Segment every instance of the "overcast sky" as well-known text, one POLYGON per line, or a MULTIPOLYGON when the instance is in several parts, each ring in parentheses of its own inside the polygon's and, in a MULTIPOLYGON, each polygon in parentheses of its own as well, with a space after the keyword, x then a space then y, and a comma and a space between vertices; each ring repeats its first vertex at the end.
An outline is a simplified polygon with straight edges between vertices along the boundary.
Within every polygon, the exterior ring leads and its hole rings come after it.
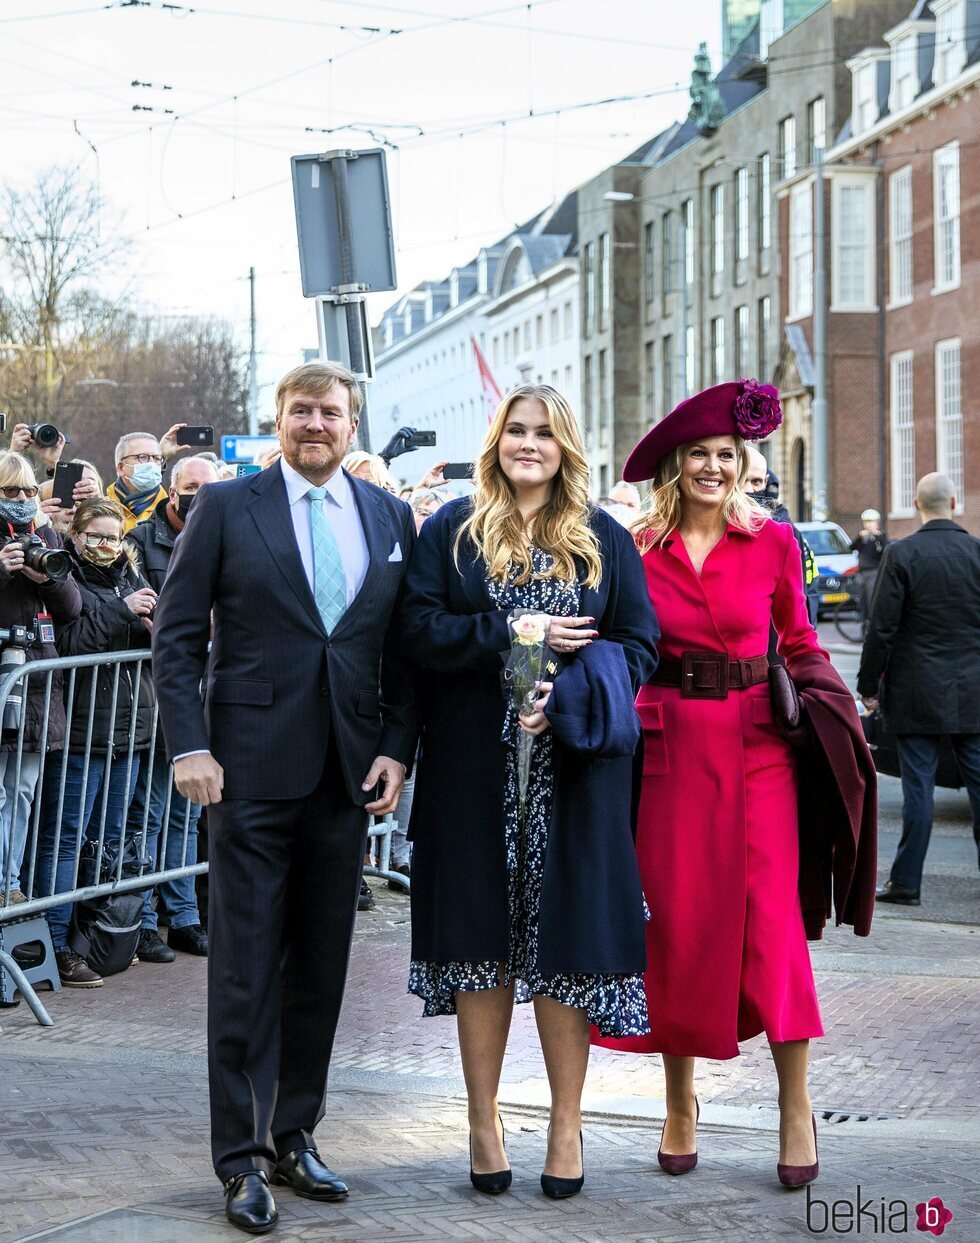
MULTIPOLYGON (((704 39, 718 68, 721 0, 539 0, 523 4, 490 0, 203 0, 185 5, 135 0, 0 0, 0 175, 4 183, 26 184, 46 165, 78 165, 102 187, 106 224, 130 238, 126 268, 117 273, 146 308, 165 314, 215 314, 230 321, 248 341, 248 268, 256 267, 262 404, 268 405, 275 380, 316 340, 313 308, 301 295, 289 168, 289 155, 388 142, 399 291, 439 276, 686 113, 693 52, 704 39), (618 96, 645 96, 624 102, 576 108, 618 96)), ((377 294, 370 301, 372 323, 398 294, 377 294)))

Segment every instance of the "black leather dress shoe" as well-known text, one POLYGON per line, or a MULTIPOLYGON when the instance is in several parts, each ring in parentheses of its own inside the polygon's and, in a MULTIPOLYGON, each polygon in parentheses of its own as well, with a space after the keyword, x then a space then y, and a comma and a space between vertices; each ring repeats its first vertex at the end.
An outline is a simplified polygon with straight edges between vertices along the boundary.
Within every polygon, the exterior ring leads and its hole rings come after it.
POLYGON ((225 1185, 226 1205, 226 1215, 230 1223, 243 1231, 254 1234, 264 1234, 274 1229, 279 1217, 266 1175, 260 1171, 249 1171, 232 1177, 225 1185))
POLYGON ((347 1185, 332 1171, 326 1166, 314 1148, 295 1149, 279 1160, 273 1173, 273 1184, 288 1185, 301 1197, 321 1201, 339 1201, 347 1198, 349 1189, 347 1185))
POLYGON ((876 890, 876 901, 913 906, 920 906, 920 891, 908 889, 901 886, 896 886, 890 881, 876 890))

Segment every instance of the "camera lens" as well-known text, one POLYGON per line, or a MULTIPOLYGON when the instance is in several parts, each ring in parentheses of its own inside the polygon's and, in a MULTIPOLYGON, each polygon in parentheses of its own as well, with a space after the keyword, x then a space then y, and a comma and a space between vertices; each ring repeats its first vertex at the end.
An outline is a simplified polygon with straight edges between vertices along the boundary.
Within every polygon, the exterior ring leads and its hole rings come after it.
POLYGON ((30 426, 30 433, 33 441, 40 448, 51 448, 57 445, 61 433, 55 425, 46 423, 39 423, 30 426))

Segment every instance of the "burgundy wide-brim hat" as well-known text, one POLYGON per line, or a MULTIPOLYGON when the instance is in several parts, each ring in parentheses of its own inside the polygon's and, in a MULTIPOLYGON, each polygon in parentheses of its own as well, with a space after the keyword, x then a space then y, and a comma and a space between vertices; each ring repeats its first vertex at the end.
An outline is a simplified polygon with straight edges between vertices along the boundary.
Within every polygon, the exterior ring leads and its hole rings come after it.
POLYGON ((771 434, 783 421, 778 392, 773 386, 759 384, 750 378, 713 386, 683 401, 648 432, 632 451, 623 469, 623 479, 632 483, 653 479, 658 463, 670 452, 683 445, 718 435, 738 435, 747 440, 761 440, 771 434))

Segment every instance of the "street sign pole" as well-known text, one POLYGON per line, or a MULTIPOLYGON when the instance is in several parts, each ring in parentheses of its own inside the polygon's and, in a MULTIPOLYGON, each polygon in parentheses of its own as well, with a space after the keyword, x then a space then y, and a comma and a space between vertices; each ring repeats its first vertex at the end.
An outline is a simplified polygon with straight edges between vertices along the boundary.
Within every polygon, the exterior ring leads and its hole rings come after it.
POLYGON ((343 149, 312 156, 297 156, 292 159, 293 183, 304 295, 315 298, 319 357, 343 362, 358 380, 363 397, 358 440, 364 451, 371 452, 367 383, 373 378, 373 359, 365 293, 395 288, 394 252, 384 153, 381 149, 362 151, 343 149))

